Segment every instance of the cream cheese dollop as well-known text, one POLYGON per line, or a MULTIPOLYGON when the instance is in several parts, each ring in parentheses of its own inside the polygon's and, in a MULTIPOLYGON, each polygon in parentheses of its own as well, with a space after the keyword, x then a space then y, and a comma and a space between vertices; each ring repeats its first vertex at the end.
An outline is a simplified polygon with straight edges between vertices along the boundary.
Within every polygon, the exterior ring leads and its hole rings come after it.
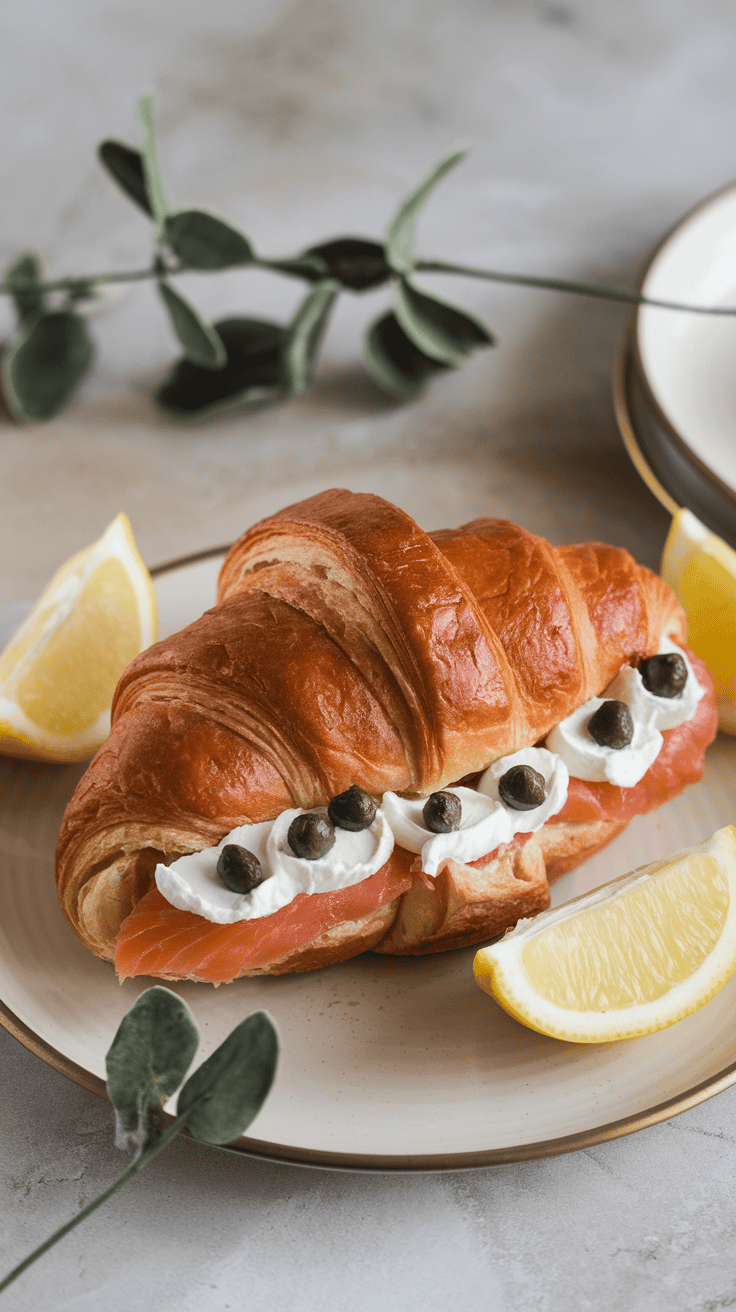
POLYGON ((658 654, 674 652, 680 655, 686 664, 688 676, 684 687, 679 695, 673 698, 660 697, 648 691, 644 686, 640 671, 632 666, 624 666, 599 698, 592 698, 553 729, 546 739, 546 747, 562 756, 571 776, 594 782, 606 781, 621 787, 632 787, 642 779, 658 755, 663 745, 661 730, 675 728, 693 718, 705 690, 698 682, 691 664, 685 652, 667 637, 662 637, 658 654), (611 699, 621 700, 629 707, 634 726, 634 736, 628 748, 616 749, 598 745, 587 732, 587 723, 603 701, 611 699))
POLYGON ((288 827, 303 810, 287 809, 273 821, 236 827, 215 847, 181 857, 169 866, 158 865, 155 874, 157 888, 172 905, 200 916, 214 923, 227 924, 269 916, 288 904, 299 894, 316 894, 352 886, 373 875, 388 861, 394 846, 394 836, 383 810, 379 808, 371 827, 355 832, 335 827, 335 843, 326 855, 313 861, 295 856, 288 844, 288 827), (254 854, 262 864, 265 879, 250 894, 240 894, 228 890, 217 875, 217 861, 223 847, 229 843, 238 844, 254 854))
POLYGON ((620 787, 632 787, 642 779, 660 752, 663 743, 662 734, 647 721, 639 719, 632 715, 634 730, 632 741, 627 747, 617 749, 597 744, 586 729, 592 716, 608 698, 595 696, 583 704, 551 731, 546 740, 546 747, 560 756, 565 763, 571 776, 591 782, 609 782, 620 787))
POLYGON ((502 805, 507 812, 512 826, 512 834, 536 832, 554 815, 562 809, 567 798, 569 775, 568 769, 560 755, 544 748, 529 747, 500 758, 491 764, 478 780, 477 785, 478 791, 487 795, 502 805), (546 799, 540 806, 524 811, 508 807, 500 800, 498 788, 499 781, 511 768, 525 764, 537 771, 544 778, 546 799))
POLYGON ((694 717, 705 690, 699 683, 686 653, 668 638, 662 638, 658 654, 675 653, 682 658, 687 669, 687 680, 681 692, 673 698, 660 697, 649 691, 644 685, 641 672, 633 666, 625 666, 603 695, 608 698, 617 698, 628 705, 634 720, 649 721, 656 730, 666 730, 678 727, 694 717))
POLYGON ((427 798, 406 798, 389 791, 383 795, 382 806, 393 832, 396 843, 407 850, 421 855, 422 871, 431 877, 438 875, 442 863, 450 858, 462 863, 474 860, 490 852, 511 839, 513 832, 507 809, 491 797, 461 785, 441 790, 454 794, 461 803, 462 817, 459 829, 438 835, 429 831, 424 824, 422 813, 427 798))

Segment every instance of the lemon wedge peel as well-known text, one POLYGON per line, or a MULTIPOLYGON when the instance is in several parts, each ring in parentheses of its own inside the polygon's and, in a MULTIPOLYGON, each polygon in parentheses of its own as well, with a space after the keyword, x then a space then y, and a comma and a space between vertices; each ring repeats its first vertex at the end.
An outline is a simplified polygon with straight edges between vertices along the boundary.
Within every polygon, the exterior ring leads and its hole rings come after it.
POLYGON ((716 686, 719 727, 729 734, 736 735, 736 551, 709 530, 688 509, 681 509, 674 517, 665 543, 661 566, 662 577, 672 587, 688 614, 689 644, 707 665, 716 686))
POLYGON ((661 1030, 693 1013, 713 997, 736 970, 736 827, 727 826, 699 845, 635 871, 530 920, 520 921, 501 941, 477 952, 473 969, 477 984, 522 1024, 546 1035, 575 1043, 599 1043, 637 1037, 661 1030), (654 985, 655 996, 624 1006, 574 1007, 574 983, 565 1006, 544 993, 560 992, 556 981, 543 982, 544 957, 565 941, 577 938, 588 939, 588 964, 595 959, 596 925, 605 938, 605 914, 618 902, 619 928, 628 913, 640 912, 642 900, 661 905, 662 917, 634 927, 630 958, 638 961, 646 994, 647 968, 661 969, 661 929, 667 918, 676 918, 677 906, 668 906, 684 875, 695 876, 702 891, 700 906, 679 924, 684 939, 702 934, 700 961, 695 952, 692 971, 664 988, 654 985), (536 944, 536 954, 532 951, 532 973, 527 950, 536 944), (710 926, 703 934, 702 921, 710 919, 710 926))
POLYGON ((60 762, 84 761, 100 746, 110 731, 110 702, 115 684, 132 657, 152 644, 157 638, 157 609, 152 581, 137 549, 128 517, 120 513, 98 540, 69 559, 55 573, 33 609, 0 654, 0 753, 33 759, 60 762))

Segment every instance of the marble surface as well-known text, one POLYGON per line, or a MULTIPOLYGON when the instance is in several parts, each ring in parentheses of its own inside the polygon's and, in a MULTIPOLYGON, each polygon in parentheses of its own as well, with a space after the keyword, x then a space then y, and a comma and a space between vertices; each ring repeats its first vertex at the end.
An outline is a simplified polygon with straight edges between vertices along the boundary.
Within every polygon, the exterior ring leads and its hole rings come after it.
MULTIPOLYGON (((0 88, 6 129, 0 161, 2 259, 36 248, 54 273, 142 265, 149 255, 146 222, 109 184, 94 161, 94 144, 106 134, 135 141, 135 101, 143 86, 157 87, 163 160, 175 202, 205 205, 242 226, 265 254, 284 254, 344 232, 380 236, 395 205, 435 158, 462 140, 473 152, 431 199, 419 231, 423 254, 508 269, 631 283, 652 245, 683 210, 734 174, 733 11, 723 0, 620 0, 454 0, 269 0, 68 0, 29 0, 3 9, 0 88)), ((148 286, 129 291, 95 320, 98 365, 63 417, 29 431, 0 418, 0 606, 19 607, 33 599, 58 563, 125 509, 149 564, 229 540, 256 517, 331 482, 385 493, 433 527, 486 513, 500 513, 559 539, 607 538, 656 567, 668 520, 629 466, 613 421, 609 373, 623 321, 620 307, 448 278, 441 288, 489 321, 500 346, 435 382, 421 402, 398 409, 381 397, 359 368, 361 332, 387 302, 384 290, 340 302, 312 392, 288 409, 185 428, 156 411, 149 396, 176 351, 161 309, 148 286)), ((441 1309, 472 1301, 494 1312, 580 1312, 589 1308, 648 1312, 710 1312, 736 1304, 735 1089, 669 1122, 574 1155, 487 1170, 427 1176, 350 1175, 248 1161, 182 1139, 4 1294, 8 1309, 194 1310, 441 1309)), ((1 1267, 4 1271, 108 1184, 123 1166, 113 1147, 110 1109, 0 1033, 1 1267)), ((204 313, 288 315, 299 289, 287 280, 245 271, 186 282, 204 313)))

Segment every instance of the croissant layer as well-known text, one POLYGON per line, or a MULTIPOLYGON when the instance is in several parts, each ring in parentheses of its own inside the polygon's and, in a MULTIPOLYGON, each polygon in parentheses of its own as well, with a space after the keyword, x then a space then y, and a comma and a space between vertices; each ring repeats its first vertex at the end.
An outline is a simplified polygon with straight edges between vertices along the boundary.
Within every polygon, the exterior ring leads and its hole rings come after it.
MULTIPOLYGON (((113 957, 119 928, 152 886, 154 864, 217 843, 234 826, 273 818, 288 806, 315 807, 355 783, 378 797, 386 790, 423 795, 484 769, 493 759, 538 742, 577 706, 606 687, 626 661, 657 651, 663 633, 683 643, 685 615, 670 588, 621 549, 596 543, 558 548, 504 520, 482 519, 457 529, 425 533, 403 511, 375 496, 332 490, 285 509, 253 527, 233 546, 221 568, 217 604, 192 625, 144 652, 126 669, 114 697, 111 735, 91 764, 67 809, 57 848, 57 887, 64 912, 81 939, 100 956, 113 957)), ((498 887, 477 898, 464 875, 463 889, 451 895, 470 908, 478 938, 484 926, 521 913, 498 887)), ((385 952, 413 933, 411 951, 423 950, 421 932, 404 930, 409 894, 403 894, 378 946, 385 952)), ((533 878, 513 876, 517 883, 547 885, 544 845, 540 843, 533 878)), ((427 931, 426 950, 434 950, 437 928, 427 931)), ((452 946, 449 928, 436 946, 452 946)), ((318 947, 307 960, 320 965, 318 947)))

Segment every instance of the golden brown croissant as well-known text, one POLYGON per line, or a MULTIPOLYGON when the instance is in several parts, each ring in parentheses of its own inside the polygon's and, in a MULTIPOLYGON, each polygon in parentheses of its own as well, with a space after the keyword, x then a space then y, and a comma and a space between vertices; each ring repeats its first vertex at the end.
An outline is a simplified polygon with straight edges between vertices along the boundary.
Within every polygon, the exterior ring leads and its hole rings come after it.
MULTIPOLYGON (((686 618, 671 589, 622 550, 598 543, 557 548, 506 521, 484 519, 454 530, 425 533, 402 510, 375 496, 332 490, 281 511, 253 527, 232 547, 221 570, 217 605, 185 630, 147 650, 130 665, 116 690, 110 736, 83 778, 66 812, 57 848, 57 886, 64 912, 80 938, 99 956, 113 957, 120 925, 148 893, 163 934, 182 931, 181 911, 172 930, 152 882, 155 865, 217 843, 235 826, 273 818, 287 807, 317 807, 356 782, 375 797, 389 790, 423 796, 478 772, 497 758, 537 743, 575 708, 602 691, 631 658, 655 653, 664 634, 683 643, 686 618)), ((468 866, 450 861, 432 886, 406 875, 342 919, 334 905, 306 899, 325 912, 306 942, 274 941, 258 961, 220 976, 307 969, 372 948, 385 952, 424 952, 479 941, 548 904, 548 880, 582 861, 618 833, 632 812, 619 802, 569 818, 566 811, 539 830, 468 866)), ((710 695, 687 759, 672 768, 673 745, 664 796, 673 794, 702 771, 702 747, 715 733, 710 695)), ((214 978, 211 970, 190 969, 185 952, 146 972, 172 977, 214 978)), ((235 929, 216 926, 237 959, 235 929)), ((654 804, 640 785, 639 811, 654 804)))

